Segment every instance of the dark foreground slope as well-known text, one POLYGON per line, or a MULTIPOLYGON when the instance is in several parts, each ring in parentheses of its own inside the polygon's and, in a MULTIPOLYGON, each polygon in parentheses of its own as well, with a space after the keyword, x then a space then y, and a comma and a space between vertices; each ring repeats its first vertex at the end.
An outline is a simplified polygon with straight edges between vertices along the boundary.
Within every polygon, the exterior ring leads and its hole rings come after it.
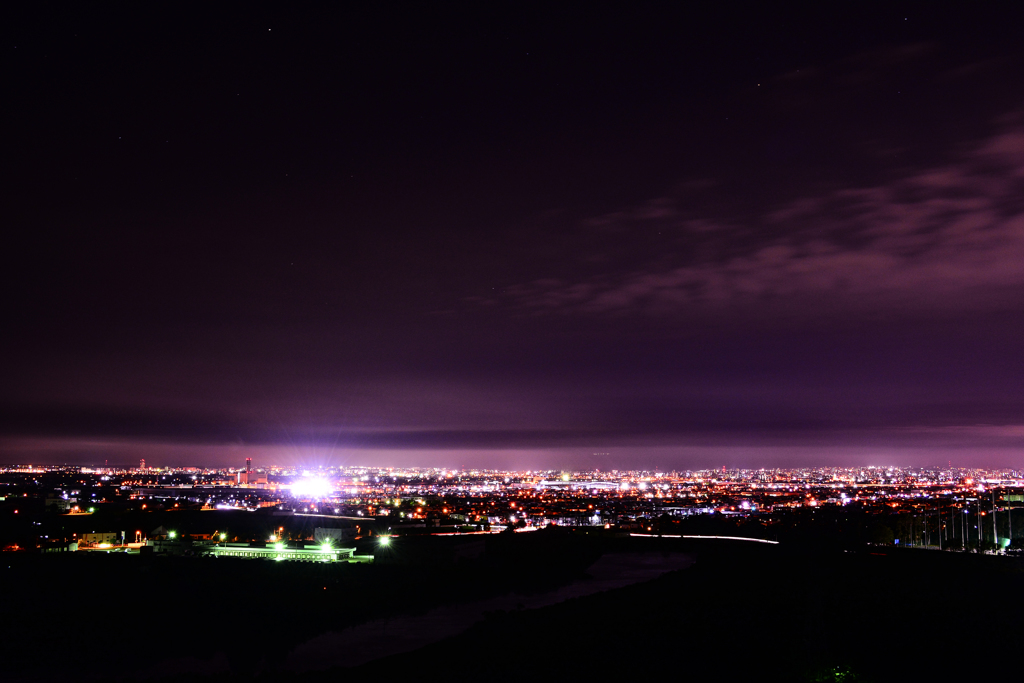
POLYGON ((519 681, 537 679, 588 680, 640 679, 668 673, 675 680, 898 681, 941 681, 981 677, 1015 680, 1022 664, 1018 648, 1024 634, 1024 574, 1017 559, 919 550, 867 549, 855 552, 783 544, 775 546, 735 541, 581 537, 562 530, 488 538, 476 546, 439 538, 417 539, 380 564, 347 567, 247 561, 125 557, 20 558, 4 565, 3 680, 139 680, 140 675, 168 672, 175 659, 186 656, 222 662, 222 669, 160 677, 165 681, 329 681, 394 679, 519 681), (541 608, 492 613, 462 633, 416 650, 351 667, 297 674, 279 669, 293 647, 324 631, 341 631, 354 623, 512 591, 542 591, 575 578, 601 553, 690 553, 698 559, 693 567, 650 581, 541 608))
POLYGON ((838 553, 759 546, 719 544, 702 550, 696 566, 648 582, 536 610, 497 614, 467 630, 464 634, 421 650, 387 658, 354 669, 325 672, 295 680, 361 680, 399 671, 419 679, 518 681, 541 677, 565 680, 637 680, 669 673, 676 680, 895 681, 943 681, 977 677, 1016 677, 1022 668, 1021 653, 1024 575, 1015 561, 996 557, 959 555, 926 551, 838 553))
POLYGON ((178 669, 183 658, 245 679, 283 662, 291 648, 323 632, 343 630, 355 624, 513 592, 542 592, 575 580, 601 553, 591 540, 560 534, 395 539, 388 548, 360 548, 378 553, 374 564, 332 564, 281 562, 229 558, 171 557, 92 552, 49 554, 3 553, 0 570, 0 681, 134 681, 153 673, 178 669))

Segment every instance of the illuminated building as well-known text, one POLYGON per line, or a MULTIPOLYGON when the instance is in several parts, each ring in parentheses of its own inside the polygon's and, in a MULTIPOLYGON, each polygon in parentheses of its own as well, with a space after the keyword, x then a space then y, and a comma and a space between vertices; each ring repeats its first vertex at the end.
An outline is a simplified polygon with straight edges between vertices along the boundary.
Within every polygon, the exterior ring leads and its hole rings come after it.
POLYGON ((354 557, 355 548, 339 548, 330 544, 308 545, 297 547, 282 543, 256 545, 247 543, 225 543, 203 547, 199 550, 202 555, 216 557, 232 557, 250 559, 267 559, 279 561, 322 562, 357 561, 354 557))
POLYGON ((265 488, 268 483, 268 476, 265 474, 258 474, 252 470, 252 459, 247 457, 245 460, 245 471, 237 473, 237 483, 241 485, 250 486, 254 486, 258 488, 265 488))

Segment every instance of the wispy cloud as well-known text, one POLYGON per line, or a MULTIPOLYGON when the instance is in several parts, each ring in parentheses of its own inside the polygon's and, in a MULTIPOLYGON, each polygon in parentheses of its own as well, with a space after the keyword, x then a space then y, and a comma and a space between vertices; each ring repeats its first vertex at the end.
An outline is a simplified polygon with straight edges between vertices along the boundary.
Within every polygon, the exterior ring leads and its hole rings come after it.
POLYGON ((848 188, 800 198, 772 208, 751 224, 715 217, 689 217, 677 199, 663 198, 587 221, 596 228, 621 232, 626 240, 638 224, 658 224, 676 237, 644 267, 574 281, 551 277, 506 287, 501 301, 519 312, 606 315, 641 312, 651 314, 758 306, 774 307, 805 306, 824 301, 830 308, 930 312, 975 310, 1019 305, 1024 299, 1024 127, 1015 123, 1005 125, 1001 132, 970 147, 947 164, 918 170, 883 185, 848 188))

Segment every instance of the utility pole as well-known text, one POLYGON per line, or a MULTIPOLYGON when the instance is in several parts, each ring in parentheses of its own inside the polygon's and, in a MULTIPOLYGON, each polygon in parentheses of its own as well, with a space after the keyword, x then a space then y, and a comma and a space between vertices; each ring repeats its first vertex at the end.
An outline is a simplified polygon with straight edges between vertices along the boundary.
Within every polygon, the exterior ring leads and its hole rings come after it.
POLYGON ((981 552, 982 546, 982 526, 980 518, 981 515, 980 510, 980 497, 976 501, 976 507, 977 517, 976 517, 978 524, 976 525, 978 529, 978 551, 981 552))
POLYGON ((993 541, 996 546, 998 551, 998 540, 996 518, 996 509, 994 493, 994 488, 991 492, 992 509, 992 513, 993 535, 993 541))
POLYGON ((949 532, 946 536, 947 541, 953 542, 955 545, 955 518, 953 515, 955 508, 951 500, 950 510, 951 514, 949 528, 949 532))
POLYGON ((956 527, 959 521, 961 521, 957 518, 962 518, 962 515, 958 515, 956 514, 959 507, 954 504, 951 504, 951 518, 950 522, 951 526, 951 539, 955 546, 956 538, 956 527))

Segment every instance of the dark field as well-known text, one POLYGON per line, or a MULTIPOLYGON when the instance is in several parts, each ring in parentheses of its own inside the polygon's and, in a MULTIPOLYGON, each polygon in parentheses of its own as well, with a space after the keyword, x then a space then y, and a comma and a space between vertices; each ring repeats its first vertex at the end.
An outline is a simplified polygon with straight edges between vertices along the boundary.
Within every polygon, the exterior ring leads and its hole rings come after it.
POLYGON ((60 556, 5 555, 3 660, 5 680, 69 680, 138 679, 142 672, 160 672, 166 663, 169 680, 323 681, 390 677, 401 672, 419 680, 519 680, 553 676, 565 680, 641 678, 668 672, 673 679, 755 680, 952 680, 960 676, 1010 676, 1018 669, 1023 570, 1018 559, 920 550, 835 551, 808 546, 582 536, 560 530, 506 536, 403 539, 376 565, 311 565, 238 560, 72 554, 60 556), (579 578, 602 553, 677 553, 693 553, 696 565, 653 580, 544 607, 492 613, 462 633, 419 649, 356 666, 297 674, 280 669, 290 650, 318 634, 367 621, 511 592, 540 593, 579 578), (173 672, 175 662, 188 657, 227 663, 231 670, 207 675, 173 672))

